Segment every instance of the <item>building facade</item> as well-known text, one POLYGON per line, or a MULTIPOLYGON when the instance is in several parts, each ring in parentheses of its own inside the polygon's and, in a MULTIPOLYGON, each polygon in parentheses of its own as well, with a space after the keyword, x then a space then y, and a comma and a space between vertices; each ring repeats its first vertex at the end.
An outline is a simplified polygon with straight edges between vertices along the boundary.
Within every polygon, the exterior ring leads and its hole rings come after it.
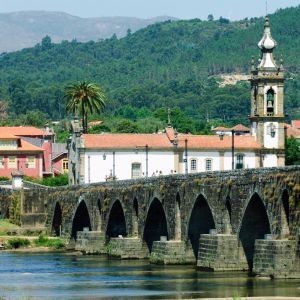
POLYGON ((187 173, 229 170, 234 169, 284 166, 285 160, 284 93, 284 79, 282 61, 278 67, 273 55, 273 51, 277 44, 271 35, 269 20, 266 17, 263 36, 258 46, 261 50, 261 58, 257 66, 252 61, 251 80, 251 113, 250 117, 251 125, 250 129, 240 124, 232 128, 215 128, 215 135, 194 135, 177 133, 170 125, 163 133, 149 134, 82 134, 79 123, 77 118, 72 124, 73 132, 68 148, 69 152, 69 184, 77 184, 99 182, 107 180, 125 179, 187 173))

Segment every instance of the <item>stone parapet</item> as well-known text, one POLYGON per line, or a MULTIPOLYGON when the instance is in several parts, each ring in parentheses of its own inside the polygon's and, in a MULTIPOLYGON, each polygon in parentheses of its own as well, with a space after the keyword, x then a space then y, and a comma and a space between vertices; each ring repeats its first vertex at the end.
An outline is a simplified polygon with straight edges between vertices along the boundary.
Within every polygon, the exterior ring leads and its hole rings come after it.
POLYGON ((239 246, 238 240, 236 235, 220 234, 210 235, 212 234, 201 234, 199 242, 199 250, 197 263, 197 267, 204 270, 219 271, 234 271, 247 270, 248 266, 246 261, 245 256, 242 250, 239 246))
POLYGON ((139 238, 134 237, 130 238, 125 238, 121 237, 119 238, 111 238, 107 246, 107 251, 108 255, 113 257, 117 257, 121 259, 136 259, 147 258, 148 256, 148 252, 145 245, 143 245, 143 241, 139 238))
POLYGON ((150 257, 150 261, 151 263, 160 264, 181 264, 186 263, 185 256, 185 246, 184 242, 180 241, 155 241, 153 242, 152 251, 150 257))
POLYGON ((272 278, 296 278, 300 277, 299 270, 295 269, 296 257, 296 245, 295 241, 287 240, 256 240, 255 245, 254 258, 253 273, 259 276, 269 276, 272 278))
POLYGON ((75 250, 80 251, 87 254, 104 254, 108 251, 106 251, 105 241, 105 237, 103 233, 98 231, 78 231, 77 233, 77 237, 75 245, 75 250))

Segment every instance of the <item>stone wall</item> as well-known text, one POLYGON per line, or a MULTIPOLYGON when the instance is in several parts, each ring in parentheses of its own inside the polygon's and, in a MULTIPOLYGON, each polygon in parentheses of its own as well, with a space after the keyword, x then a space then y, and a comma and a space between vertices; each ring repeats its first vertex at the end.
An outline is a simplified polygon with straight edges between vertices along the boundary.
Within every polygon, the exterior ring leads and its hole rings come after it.
MULTIPOLYGON (((90 231, 103 232, 103 244, 112 241, 112 245, 123 243, 123 247, 130 247, 130 243, 137 243, 138 238, 146 247, 144 252, 152 254, 152 261, 167 263, 173 261, 168 255, 179 245, 185 252, 186 260, 196 262, 198 255, 204 265, 216 269, 235 269, 232 260, 220 261, 229 255, 222 254, 221 248, 225 247, 228 254, 238 244, 238 251, 233 252, 241 258, 246 246, 247 250, 247 261, 253 260, 255 240, 263 238, 263 234, 270 233, 277 240, 284 238, 295 239, 300 222, 300 167, 288 167, 284 168, 254 169, 181 175, 176 175, 125 181, 109 182, 96 184, 24 191, 24 214, 28 217, 25 224, 34 223, 33 215, 38 216, 39 222, 45 222, 49 234, 55 233, 53 225, 60 226, 63 237, 74 238, 74 228, 81 229, 88 226, 90 231), (217 237, 208 237, 199 245, 200 235, 207 235, 210 229, 214 229, 217 237), (225 235, 236 236, 226 246, 225 235), (167 236, 167 243, 159 243, 160 236, 167 236), (116 240, 119 235, 123 235, 123 242, 116 240), (247 239, 248 234, 252 237, 247 239)), ((125 257, 116 251, 113 253, 125 257)))

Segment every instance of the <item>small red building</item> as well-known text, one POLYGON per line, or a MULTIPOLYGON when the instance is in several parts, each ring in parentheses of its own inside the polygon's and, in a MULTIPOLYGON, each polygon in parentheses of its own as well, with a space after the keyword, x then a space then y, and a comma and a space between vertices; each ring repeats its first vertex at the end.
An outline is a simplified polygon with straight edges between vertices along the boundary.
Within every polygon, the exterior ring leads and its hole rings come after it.
POLYGON ((22 172, 24 175, 34 177, 43 177, 43 160, 44 150, 40 147, 34 145, 17 136, 7 133, 2 132, 0 135, 0 176, 11 177, 12 172, 22 172))

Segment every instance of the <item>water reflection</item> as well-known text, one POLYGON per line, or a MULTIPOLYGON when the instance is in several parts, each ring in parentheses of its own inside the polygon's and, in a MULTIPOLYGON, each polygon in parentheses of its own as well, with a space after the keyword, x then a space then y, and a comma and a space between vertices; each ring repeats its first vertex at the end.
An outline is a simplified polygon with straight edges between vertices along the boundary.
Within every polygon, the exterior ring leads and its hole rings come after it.
POLYGON ((130 261, 110 260, 103 256, 77 256, 62 254, 16 254, 0 253, 0 297, 18 298, 25 297, 51 299, 55 298, 74 299, 83 299, 98 298, 109 299, 113 298, 148 299, 173 299, 211 297, 231 297, 235 295, 244 296, 300 296, 300 280, 285 281, 281 280, 259 280, 247 277, 247 273, 210 273, 198 272, 194 266, 163 266, 151 265, 146 261, 130 261))

